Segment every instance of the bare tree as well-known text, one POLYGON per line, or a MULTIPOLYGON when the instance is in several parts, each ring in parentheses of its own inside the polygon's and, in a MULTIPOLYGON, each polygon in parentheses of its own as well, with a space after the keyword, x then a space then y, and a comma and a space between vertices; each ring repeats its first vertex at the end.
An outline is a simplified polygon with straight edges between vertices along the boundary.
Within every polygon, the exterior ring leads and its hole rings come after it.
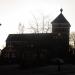
POLYGON ((31 29, 36 33, 39 33, 39 25, 35 16, 33 16, 35 21, 36 27, 35 27, 31 25, 31 29))
POLYGON ((74 46, 75 49, 75 32, 71 32, 70 37, 70 41, 73 42, 74 46))
POLYGON ((19 34, 23 34, 24 32, 24 27, 25 29, 24 24, 23 26, 20 22, 18 28, 19 34))
POLYGON ((41 20, 40 18, 39 20, 34 16, 33 15, 34 20, 34 24, 31 24, 31 27, 30 27, 33 31, 35 33, 46 33, 51 32, 51 26, 50 19, 47 17, 43 16, 41 20), (40 20, 42 21, 39 21, 40 20))

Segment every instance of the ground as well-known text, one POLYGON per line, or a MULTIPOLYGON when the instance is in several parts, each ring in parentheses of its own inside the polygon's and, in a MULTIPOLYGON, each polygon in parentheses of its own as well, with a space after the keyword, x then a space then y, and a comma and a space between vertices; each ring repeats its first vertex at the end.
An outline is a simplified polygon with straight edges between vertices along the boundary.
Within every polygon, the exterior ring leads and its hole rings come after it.
POLYGON ((75 75, 75 65, 67 64, 69 65, 61 65, 61 68, 59 69, 61 69, 59 73, 58 70, 58 66, 56 65, 51 65, 39 67, 35 68, 25 69, 20 68, 19 65, 10 65, 2 66, 1 64, 0 69, 0 75, 75 75))

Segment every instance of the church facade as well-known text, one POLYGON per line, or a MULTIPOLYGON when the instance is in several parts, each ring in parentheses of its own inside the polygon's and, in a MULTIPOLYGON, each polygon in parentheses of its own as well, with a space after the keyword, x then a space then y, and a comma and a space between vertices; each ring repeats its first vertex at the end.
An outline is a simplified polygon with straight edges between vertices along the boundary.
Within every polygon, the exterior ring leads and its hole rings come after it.
POLYGON ((69 49, 69 38, 70 24, 63 15, 62 13, 63 10, 61 9, 60 11, 62 12, 50 23, 52 23, 52 33, 40 33, 34 34, 36 33, 32 34, 10 34, 7 38, 6 43, 6 47, 2 52, 4 56, 5 57, 9 58, 13 58, 13 57, 17 59, 20 63, 23 62, 26 64, 42 63, 47 62, 52 58, 64 58, 66 56, 67 52, 69 49))

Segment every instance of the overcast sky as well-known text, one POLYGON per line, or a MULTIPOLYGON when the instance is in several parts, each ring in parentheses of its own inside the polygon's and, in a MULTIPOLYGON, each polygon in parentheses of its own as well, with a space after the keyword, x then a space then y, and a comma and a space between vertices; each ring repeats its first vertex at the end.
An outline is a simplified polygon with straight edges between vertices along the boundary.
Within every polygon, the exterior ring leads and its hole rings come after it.
POLYGON ((32 21, 33 17, 32 15, 34 15, 36 17, 44 16, 48 16, 52 19, 51 20, 57 17, 60 13, 60 8, 63 8, 63 13, 67 20, 70 22, 71 26, 71 32, 74 31, 75 31, 75 0, 0 0, 0 24, 1 22, 2 26, 0 26, 0 47, 1 49, 4 45, 6 39, 8 35, 8 34, 13 33, 17 33, 18 31, 18 26, 21 21, 22 25, 23 23, 26 28, 29 27, 29 23, 32 21))

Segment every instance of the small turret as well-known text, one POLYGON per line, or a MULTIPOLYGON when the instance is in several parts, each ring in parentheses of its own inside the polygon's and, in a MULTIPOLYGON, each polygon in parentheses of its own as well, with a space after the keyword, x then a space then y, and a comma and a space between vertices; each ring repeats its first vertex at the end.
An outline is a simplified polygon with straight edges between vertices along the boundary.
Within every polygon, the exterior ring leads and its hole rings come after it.
POLYGON ((70 28, 70 24, 63 15, 63 13, 62 15, 63 9, 60 9, 60 14, 51 22, 52 24, 52 33, 56 33, 59 37, 58 36, 58 41, 60 41, 59 44, 59 51, 60 49, 62 53, 67 53, 67 51, 69 48, 69 34, 70 28))
POLYGON ((64 32, 67 33, 65 32, 69 33, 70 24, 63 15, 62 13, 63 9, 60 9, 60 13, 61 12, 51 23, 52 23, 52 32, 55 33, 60 33, 64 32))

